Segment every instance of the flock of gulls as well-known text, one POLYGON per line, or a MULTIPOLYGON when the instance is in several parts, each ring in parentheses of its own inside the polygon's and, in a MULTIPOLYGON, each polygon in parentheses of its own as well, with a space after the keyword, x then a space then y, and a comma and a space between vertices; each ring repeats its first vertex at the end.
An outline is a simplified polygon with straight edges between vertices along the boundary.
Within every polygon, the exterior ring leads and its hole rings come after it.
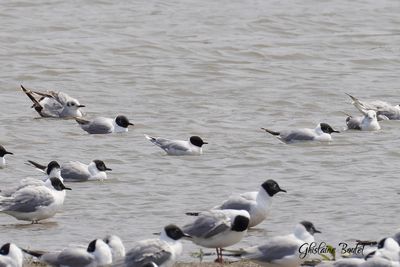
MULTIPOLYGON (((31 255, 41 262, 51 266, 76 267, 88 267, 105 266, 126 267, 173 266, 182 252, 182 240, 186 240, 202 247, 216 249, 217 255, 216 262, 223 263, 223 252, 225 248, 240 242, 250 228, 260 224, 268 217, 274 194, 287 192, 275 181, 270 179, 262 183, 257 191, 233 195, 220 204, 200 212, 188 212, 187 215, 195 216, 192 222, 181 227, 171 224, 165 226, 157 238, 138 241, 127 253, 120 237, 113 235, 95 239, 89 243, 87 247, 76 247, 68 246, 60 251, 49 252, 21 248, 13 243, 6 243, 0 249, 0 267, 22 267, 25 254, 31 255)), ((64 182, 82 182, 90 180, 103 180, 107 178, 107 171, 111 171, 102 160, 94 160, 88 164, 72 161, 60 164, 54 160, 45 165, 32 161, 27 162, 44 173, 43 179, 26 178, 13 188, 0 189, 0 212, 31 223, 35 223, 52 217, 62 209, 67 190, 72 190, 64 182)), ((51 91, 40 92, 20 87, 33 103, 33 107, 41 117, 74 119, 83 130, 90 134, 107 134, 128 132, 128 126, 133 126, 126 116, 119 115, 115 118, 99 118, 87 119, 78 100, 64 93, 51 91)), ((295 225, 293 231, 287 235, 268 238, 263 244, 234 251, 229 249, 230 255, 255 262, 263 266, 276 267, 293 267, 302 265, 309 257, 300 257, 300 247, 305 243, 310 244, 314 242, 314 234, 321 233, 311 221, 302 221, 295 225)), ((400 252, 400 232, 391 237, 384 238, 365 255, 355 255, 330 262, 321 262, 318 266, 350 267, 355 266, 400 266, 399 260, 400 252)), ((400 105, 394 106, 382 101, 363 102, 349 94, 353 104, 361 114, 360 116, 347 115, 346 123, 348 129, 366 131, 376 131, 380 129, 379 120, 400 120, 400 105)), ((289 143, 313 141, 328 142, 332 140, 331 133, 340 133, 326 123, 319 123, 315 129, 305 129, 289 130, 280 132, 262 128, 266 132, 275 136, 284 143, 289 143)), ((198 136, 192 136, 187 140, 172 140, 145 135, 145 138, 165 151, 168 155, 201 155, 203 145, 208 144, 198 136)), ((1 168, 6 168, 5 156, 14 154, 0 145, 1 168)))

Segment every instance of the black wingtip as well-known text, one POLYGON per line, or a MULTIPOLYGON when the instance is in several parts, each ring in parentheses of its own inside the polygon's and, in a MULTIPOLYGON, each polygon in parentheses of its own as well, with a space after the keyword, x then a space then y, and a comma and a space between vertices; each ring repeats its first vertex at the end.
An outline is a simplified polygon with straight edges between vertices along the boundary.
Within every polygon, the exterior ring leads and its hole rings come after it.
POLYGON ((269 133, 276 136, 280 135, 280 132, 276 132, 262 127, 261 129, 267 132, 268 133, 269 133))
POLYGON ((27 254, 34 256, 34 257, 39 258, 45 253, 43 252, 38 251, 26 250, 28 249, 21 248, 22 251, 27 254))
POLYGON ((46 169, 46 166, 40 164, 36 162, 29 160, 27 161, 35 167, 39 169, 44 170, 46 169))
POLYGON ((198 212, 188 212, 184 214, 187 214, 185 215, 192 216, 199 216, 200 213, 198 212))

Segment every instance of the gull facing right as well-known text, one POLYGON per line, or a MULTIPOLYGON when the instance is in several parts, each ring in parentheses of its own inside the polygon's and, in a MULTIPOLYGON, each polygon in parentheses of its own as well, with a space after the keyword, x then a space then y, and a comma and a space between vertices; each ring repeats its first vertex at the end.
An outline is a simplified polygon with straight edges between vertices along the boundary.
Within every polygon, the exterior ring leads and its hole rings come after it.
POLYGON ((131 124, 133 126, 134 124, 130 122, 126 116, 122 115, 118 115, 115 119, 102 117, 97 117, 92 120, 88 120, 80 118, 75 118, 76 121, 82 129, 90 134, 104 134, 117 133, 128 132, 128 128, 131 124))
POLYGON ((42 184, 24 186, 13 193, 9 196, 0 196, 0 211, 14 217, 19 220, 31 221, 33 223, 37 223, 42 220, 52 217, 58 212, 60 211, 63 206, 65 195, 65 190, 71 190, 71 188, 66 187, 60 179, 56 177, 52 177, 44 182, 40 181, 42 184))
POLYGON ((250 218, 249 227, 253 227, 259 224, 266 219, 270 211, 272 202, 272 197, 279 192, 286 192, 286 190, 280 188, 277 182, 271 179, 270 179, 261 184, 258 192, 256 191, 252 192, 248 192, 238 195, 234 195, 230 197, 220 205, 213 208, 213 210, 222 210, 229 209, 242 210, 246 210, 250 214, 250 218))
POLYGON ((185 155, 202 155, 202 146, 209 143, 204 141, 198 136, 191 136, 187 141, 181 140, 172 140, 158 137, 154 137, 144 134, 145 138, 147 139, 155 145, 160 147, 162 149, 169 155, 174 155, 178 156, 185 155))
MULTIPOLYGON (((61 168, 61 175, 64 180, 71 182, 82 182, 90 180, 103 180, 107 179, 106 171, 111 171, 111 168, 106 167, 104 161, 100 160, 94 160, 87 165, 78 161, 70 161, 62 164, 60 168, 61 168)), ((34 161, 28 160, 28 162, 41 171, 47 171, 49 168, 34 161)))
POLYGON ((249 213, 244 210, 233 210, 228 209, 224 210, 213 210, 206 212, 202 212, 196 220, 182 227, 184 232, 191 236, 190 240, 194 243, 203 247, 210 248, 216 248, 217 256, 216 262, 223 263, 222 254, 222 248, 228 247, 240 242, 246 233, 249 225, 250 217, 249 213))
POLYGON ((112 265, 114 267, 139 267, 146 266, 146 264, 152 263, 162 267, 172 267, 182 252, 182 246, 180 239, 184 237, 190 238, 190 236, 185 233, 177 226, 172 224, 166 226, 162 231, 159 239, 150 239, 139 241, 135 244, 133 248, 127 252, 125 258, 112 265))
POLYGON ((281 141, 288 144, 290 143, 310 141, 328 142, 332 140, 331 133, 339 133, 339 131, 333 129, 329 124, 325 123, 320 123, 313 129, 305 128, 301 129, 289 130, 278 132, 270 130, 265 128, 260 128, 270 134, 275 136, 281 141))
POLYGON ((0 164, 0 168, 4 168, 6 165, 5 155, 9 154, 12 155, 13 155, 13 153, 8 151, 1 145, 0 146, 0 159, 1 157, 0 164))
POLYGON ((21 85, 21 88, 28 97, 30 98, 33 103, 32 107, 36 110, 41 117, 62 118, 69 118, 82 117, 84 113, 79 109, 86 106, 80 104, 78 100, 62 92, 49 91, 44 93, 30 90, 21 85))

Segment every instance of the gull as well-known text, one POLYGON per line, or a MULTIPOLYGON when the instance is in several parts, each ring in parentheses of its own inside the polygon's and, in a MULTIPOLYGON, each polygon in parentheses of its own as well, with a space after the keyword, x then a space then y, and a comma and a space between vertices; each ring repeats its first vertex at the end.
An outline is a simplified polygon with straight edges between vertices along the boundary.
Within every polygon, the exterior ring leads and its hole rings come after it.
POLYGON ((8 151, 1 145, 0 146, 0 158, 1 156, 0 164, 0 168, 4 168, 6 165, 5 155, 9 154, 12 155, 13 155, 13 153, 8 151))
POLYGON ((51 161, 48 165, 47 167, 43 165, 44 169, 43 170, 39 170, 46 174, 41 180, 29 177, 21 180, 18 186, 9 188, 4 190, 1 190, 0 196, 7 197, 9 197, 17 191, 18 191, 25 187, 30 186, 45 186, 45 182, 50 179, 50 178, 55 177, 59 179, 63 182, 63 178, 61 176, 60 166, 57 161, 51 161))
POLYGON ((377 250, 376 250, 368 254, 365 259, 368 261, 369 259, 380 258, 394 262, 399 262, 399 257, 400 249, 399 245, 396 240, 392 239, 394 238, 388 237, 390 238, 384 238, 378 242, 377 250))
POLYGON ((351 95, 346 93, 352 100, 352 104, 361 112, 363 113, 369 110, 373 110, 376 111, 378 120, 400 120, 400 105, 393 105, 384 101, 378 100, 373 101, 369 102, 364 102, 351 95))
MULTIPOLYGON (((280 188, 277 182, 271 179, 269 179, 260 185, 259 191, 249 192, 244 193, 239 195, 234 195, 229 198, 220 205, 213 208, 213 210, 222 210, 229 209, 242 210, 246 210, 250 214, 250 218, 249 227, 253 227, 259 224, 266 219, 270 211, 272 202, 272 198, 276 193, 281 192, 286 192, 286 190, 280 188)), ((191 215, 190 213, 187 215, 191 215)))
POLYGON ((237 243, 242 239, 247 232, 248 226, 249 226, 250 216, 248 212, 244 210, 232 210, 228 209, 224 210, 213 210, 201 213, 197 219, 193 222, 184 226, 181 230, 191 236, 190 240, 197 245, 209 248, 216 248, 217 256, 216 262, 223 263, 222 254, 222 248, 228 247, 237 243))
POLYGON ((277 137, 281 141, 285 143, 290 143, 308 141, 313 141, 328 142, 332 140, 331 135, 333 133, 339 133, 339 131, 335 130, 329 125, 326 123, 319 123, 315 129, 304 128, 302 129, 288 130, 280 132, 273 131, 265 128, 260 128, 263 130, 277 137))
POLYGON ((162 231, 159 239, 148 239, 137 242, 133 248, 127 252, 125 258, 112 265, 115 267, 141 267, 155 262, 156 266, 167 267, 172 267, 182 252, 182 245, 180 241, 181 238, 186 237, 190 238, 190 236, 186 234, 178 227, 176 225, 170 224, 165 227, 162 231))
POLYGON ((110 248, 111 249, 112 257, 113 261, 125 257, 125 248, 120 237, 119 237, 115 235, 107 235, 103 240, 110 248))
POLYGON ((24 249, 24 252, 38 258, 42 262, 47 264, 51 266, 60 267, 94 267, 107 265, 112 263, 112 254, 110 248, 103 240, 99 239, 95 239, 89 243, 87 249, 79 248, 66 248, 59 252, 45 252, 28 250, 24 249))
POLYGON ((199 136, 191 136, 187 141, 181 140, 168 140, 170 139, 152 137, 145 134, 145 138, 151 142, 165 151, 169 155, 198 155, 202 154, 202 146, 209 143, 203 141, 199 136))
POLYGON ((381 129, 380 125, 377 119, 377 115, 375 111, 373 110, 367 110, 364 114, 364 116, 360 116, 356 117, 349 116, 346 118, 346 122, 348 129, 366 131, 376 131, 381 129))
POLYGON ((83 115, 80 109, 81 108, 86 106, 81 105, 77 99, 71 97, 65 93, 61 92, 49 91, 44 93, 30 90, 21 85, 21 88, 24 92, 31 100, 33 103, 32 109, 33 108, 38 112, 41 117, 62 118, 69 118, 82 117, 83 115))
POLYGON ((20 248, 15 245, 16 244, 10 243, 5 243, 0 249, 0 267, 22 267, 23 263, 23 254, 20 248))
POLYGON ((92 120, 87 120, 79 118, 74 118, 78 123, 82 129, 90 134, 104 134, 115 133, 128 132, 128 125, 135 125, 132 123, 130 123, 127 117, 122 115, 118 115, 115 119, 110 118, 98 117, 92 120))
POLYGON ((307 257, 301 255, 303 245, 308 245, 314 241, 313 235, 316 233, 320 233, 320 231, 316 229, 312 223, 308 221, 303 221, 296 225, 292 234, 284 236, 273 237, 267 240, 267 242, 262 245, 241 249, 238 256, 255 262, 263 266, 270 267, 276 267, 280 266, 285 267, 296 267, 301 265, 305 261, 307 257))
MULTIPOLYGON (((61 168, 61 177, 67 181, 72 182, 81 182, 91 180, 103 180, 107 179, 106 171, 111 171, 111 168, 106 167, 104 161, 100 160, 94 160, 87 165, 78 161, 70 161, 62 164, 60 168, 61 168)), ((33 161, 29 160, 27 161, 38 169, 42 171, 48 170, 50 168, 33 161)))
POLYGON ((66 187, 60 179, 56 177, 52 177, 44 182, 40 185, 31 185, 25 186, 11 194, 11 196, 4 196, 0 197, 0 212, 2 212, 12 216, 19 220, 31 221, 33 223, 38 223, 38 221, 53 217, 62 208, 65 197, 65 190, 71 190, 71 188, 66 187))

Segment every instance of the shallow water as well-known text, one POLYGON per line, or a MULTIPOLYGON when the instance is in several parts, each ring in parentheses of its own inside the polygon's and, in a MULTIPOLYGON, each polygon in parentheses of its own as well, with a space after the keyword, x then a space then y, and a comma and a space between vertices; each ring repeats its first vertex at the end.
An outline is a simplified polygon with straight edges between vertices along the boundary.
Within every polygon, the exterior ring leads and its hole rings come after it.
MULTIPOLYGON (((362 99, 379 99, 398 104, 400 24, 400 5, 397 0, 369 1, 199 1, 41 1, 2 1, 0 8, 0 61, 0 109, 1 115, 0 142, 16 155, 9 156, 7 169, 0 170, 0 178, 4 187, 15 184, 27 176, 40 177, 40 173, 23 164, 29 159, 44 163, 54 159, 63 162, 74 159, 87 163, 94 159, 103 159, 112 170, 107 181, 69 184, 74 189, 67 193, 64 211, 45 223, 31 226, 6 215, 0 216, 0 242, 13 241, 21 246, 45 249, 59 249, 70 243, 86 244, 91 240, 109 233, 120 235, 129 248, 137 240, 149 238, 166 224, 173 223, 181 225, 191 220, 182 214, 188 211, 207 209, 219 203, 233 193, 258 190, 258 186, 267 179, 273 178, 289 193, 276 195, 270 219, 258 226, 238 247, 262 243, 267 237, 290 232, 296 222, 306 219, 311 220, 323 233, 316 238, 331 244, 357 239, 377 239, 392 234, 398 227, 399 196, 397 167, 400 157, 397 140, 400 124, 395 121, 382 122, 382 131, 371 133, 348 131, 333 136, 334 140, 331 144, 286 145, 261 131, 260 126, 278 130, 290 128, 313 127, 321 120, 343 130, 346 118, 342 112, 357 114, 344 92, 352 93, 362 99), (29 100, 19 88, 20 83, 29 88, 61 90, 79 99, 89 117, 124 114, 136 124, 128 133, 104 136, 91 136, 82 131, 73 120, 37 119, 29 100), (142 137, 144 133, 168 138, 185 139, 191 135, 199 135, 209 142, 201 157, 170 157, 142 137)), ((186 243, 183 259, 190 260, 189 252, 197 250, 195 246, 186 243)))

